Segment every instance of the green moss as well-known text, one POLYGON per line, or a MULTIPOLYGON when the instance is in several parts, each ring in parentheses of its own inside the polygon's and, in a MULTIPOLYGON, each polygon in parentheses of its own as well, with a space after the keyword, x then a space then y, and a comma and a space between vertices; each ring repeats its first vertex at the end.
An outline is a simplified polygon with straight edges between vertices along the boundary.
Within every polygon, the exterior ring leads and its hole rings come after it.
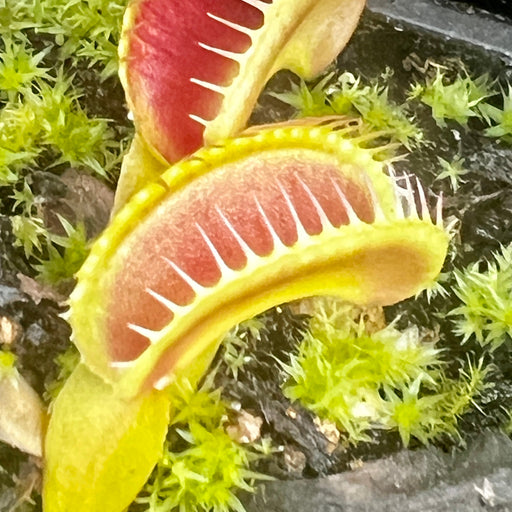
POLYGON ((512 244, 494 255, 495 262, 478 262, 471 265, 464 270, 455 272, 457 286, 454 290, 462 304, 451 311, 450 315, 456 317, 454 321, 455 325, 454 331, 465 342, 474 337, 482 346, 488 346, 493 350, 506 342, 510 342, 512 334, 512 244))
POLYGON ((15 101, 21 91, 30 89, 32 82, 36 79, 49 79, 48 69, 39 66, 49 50, 49 49, 35 53, 28 40, 22 33, 16 33, 15 36, 10 35, 2 35, 0 46, 4 48, 0 55, 0 98, 15 101))
POLYGON ((360 78, 346 71, 336 78, 333 73, 326 76, 315 85, 309 85, 302 81, 298 85, 293 83, 290 92, 274 93, 273 96, 294 107, 298 112, 298 117, 333 115, 339 115, 360 116, 368 127, 372 130, 384 132, 383 135, 401 143, 409 149, 421 141, 423 136, 421 131, 414 123, 412 118, 407 115, 406 105, 399 105, 389 99, 389 86, 378 83, 363 84, 360 78))
POLYGON ((367 332, 364 323, 355 322, 345 306, 329 311, 321 303, 297 353, 292 355, 290 364, 283 366, 289 377, 284 386, 284 394, 293 400, 297 400, 320 417, 335 422, 352 443, 369 440, 367 431, 372 428, 398 429, 405 446, 409 443, 411 436, 425 443, 443 434, 456 435, 457 417, 464 412, 474 396, 482 389, 484 373, 479 367, 470 366, 468 377, 464 373, 459 380, 448 379, 444 372, 440 349, 423 339, 420 332, 415 326, 399 332, 392 324, 375 332, 367 332))
POLYGON ((13 375, 11 374, 17 370, 15 368, 16 358, 15 354, 9 351, 0 350, 0 378, 3 378, 4 376, 13 375))
POLYGON ((64 352, 58 355, 55 360, 58 367, 58 373, 56 379, 50 382, 45 384, 45 388, 44 397, 45 401, 49 403, 54 401, 63 387, 66 381, 70 376, 80 361, 80 354, 74 345, 70 345, 70 347, 64 352))
POLYGON ((438 160, 441 166, 442 170, 435 179, 437 180, 448 179, 453 190, 453 193, 457 191, 461 182, 464 181, 460 178, 465 175, 469 172, 464 166, 465 160, 459 156, 457 156, 450 162, 438 156, 438 160))
POLYGON ((101 68, 102 79, 112 76, 117 72, 117 47, 119 40, 123 13, 128 0, 11 0, 0 6, 0 34, 9 35, 26 29, 36 29, 39 34, 44 34, 53 39, 59 47, 60 61, 71 59, 76 66, 82 61, 89 66, 98 64, 101 68))
POLYGON ((161 458, 152 476, 136 502, 145 506, 144 510, 154 512, 177 510, 191 512, 207 511, 214 512, 245 511, 242 505, 235 493, 240 490, 254 492, 253 481, 269 478, 250 469, 251 462, 260 458, 261 454, 254 445, 242 445, 232 440, 223 428, 228 419, 229 408, 221 399, 220 390, 211 390, 210 386, 211 374, 208 381, 199 391, 194 392, 190 385, 185 381, 174 388, 175 406, 179 412, 172 422, 167 441, 161 458))
POLYGON ((264 318, 260 316, 248 320, 238 325, 229 332, 225 337, 222 344, 222 358, 227 365, 227 369, 236 380, 239 370, 243 368, 246 362, 250 360, 250 353, 251 347, 248 340, 259 341, 261 337, 261 330, 265 328, 265 322, 264 318))
POLYGON ((501 139, 508 143, 512 143, 512 85, 508 83, 508 93, 502 92, 502 96, 503 108, 498 108, 488 104, 483 104, 479 107, 482 114, 490 126, 485 132, 487 136, 501 139))
POLYGON ((412 87, 410 97, 419 99, 432 108, 432 114, 437 124, 441 127, 445 127, 447 119, 454 120, 463 126, 467 126, 469 119, 473 117, 481 117, 479 106, 484 99, 494 94, 489 77, 484 75, 474 79, 467 75, 463 76, 459 75, 451 80, 443 73, 438 68, 435 78, 423 85, 418 83, 412 87))

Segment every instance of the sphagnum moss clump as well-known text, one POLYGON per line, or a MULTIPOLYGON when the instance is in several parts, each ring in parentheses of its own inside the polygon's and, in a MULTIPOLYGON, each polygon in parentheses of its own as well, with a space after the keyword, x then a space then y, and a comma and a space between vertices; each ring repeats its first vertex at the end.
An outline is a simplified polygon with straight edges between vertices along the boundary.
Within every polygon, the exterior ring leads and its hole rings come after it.
POLYGON ((432 115, 439 127, 446 127, 446 120, 454 120, 463 126, 467 126, 469 119, 482 116, 479 106, 489 97, 494 95, 493 85, 488 75, 483 75, 474 79, 465 72, 465 76, 459 75, 452 80, 438 68, 435 77, 431 80, 424 84, 415 84, 411 89, 410 98, 418 98, 432 109, 432 115))
POLYGON ((494 261, 486 263, 486 268, 482 269, 483 263, 479 262, 474 263, 463 270, 455 272, 456 284, 455 292, 462 304, 451 311, 450 315, 454 317, 454 333, 461 337, 463 343, 473 338, 480 344, 494 350, 505 343, 509 343, 512 336, 512 244, 494 255, 494 261))
POLYGON ((413 326, 401 332, 392 324, 371 333, 366 330, 363 322, 355 322, 346 312, 346 307, 332 310, 327 314, 322 303, 314 314, 310 327, 297 353, 292 355, 289 365, 283 365, 288 378, 284 385, 284 394, 293 400, 297 400, 321 418, 334 421, 352 443, 369 440, 368 431, 372 428, 397 429, 406 447, 412 437, 426 444, 442 434, 457 435, 457 417, 463 413, 484 385, 485 372, 479 365, 471 365, 468 373, 462 373, 459 380, 448 379, 443 369, 442 352, 431 342, 424 341, 419 329, 413 326))
POLYGON ((211 384, 214 374, 210 373, 201 389, 194 391, 190 383, 185 380, 175 386, 174 404, 179 412, 172 422, 162 455, 151 477, 136 502, 148 512, 155 512, 175 510, 190 512, 228 512, 232 511, 246 512, 236 495, 237 491, 255 492, 254 482, 270 478, 250 469, 250 464, 263 456, 261 452, 267 450, 266 444, 262 442, 257 446, 253 444, 241 444, 231 438, 224 428, 228 421, 229 407, 223 400, 219 389, 213 389, 211 384))

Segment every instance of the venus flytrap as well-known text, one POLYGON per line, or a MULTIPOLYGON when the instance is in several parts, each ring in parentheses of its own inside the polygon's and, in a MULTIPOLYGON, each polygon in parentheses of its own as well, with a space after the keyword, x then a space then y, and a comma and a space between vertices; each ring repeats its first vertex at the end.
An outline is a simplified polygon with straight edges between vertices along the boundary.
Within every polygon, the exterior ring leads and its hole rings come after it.
MULTIPOLYGON (((390 304, 429 285, 439 273, 449 240, 443 226, 439 203, 433 220, 421 184, 385 175, 386 164, 374 157, 381 148, 367 148, 368 136, 361 136, 358 127, 344 119, 319 120, 254 128, 239 137, 200 151, 170 168, 156 181, 134 196, 94 245, 78 276, 78 283, 71 297, 71 319, 75 340, 83 359, 56 399, 46 439, 45 505, 52 511, 88 511, 121 510, 128 505, 151 471, 162 443, 172 394, 166 393, 175 380, 185 376, 195 383, 207 368, 227 331, 237 324, 283 302, 320 294, 335 295, 357 304, 390 304), (77 421, 82 431, 95 430, 80 450, 68 450, 77 421), (118 493, 111 495, 111 485, 117 485, 118 493)), ((391 383, 436 356, 436 351, 419 351, 415 344, 403 339, 391 349, 378 352, 386 366, 385 378, 391 383)), ((350 409, 361 415, 380 397, 376 387, 354 388, 350 409)), ((361 378, 367 374, 358 360, 366 361, 375 349, 374 343, 359 340, 364 347, 352 358, 361 378)), ((374 372, 385 371, 375 357, 374 372)))

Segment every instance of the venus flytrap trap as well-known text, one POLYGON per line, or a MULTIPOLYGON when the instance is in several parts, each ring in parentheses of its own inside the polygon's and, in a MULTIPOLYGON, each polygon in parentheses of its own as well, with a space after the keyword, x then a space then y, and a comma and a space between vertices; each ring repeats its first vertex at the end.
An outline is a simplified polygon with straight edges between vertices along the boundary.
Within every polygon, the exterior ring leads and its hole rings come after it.
MULTIPOLYGON (((106 499, 112 512, 128 505, 151 471, 165 435, 165 418, 173 398, 165 390, 174 380, 186 375, 194 383, 207 367, 226 332, 236 324, 282 302, 319 294, 334 294, 357 304, 390 304, 430 284, 440 270, 448 242, 438 205, 436 218, 432 220, 422 187, 405 177, 403 187, 383 172, 387 164, 373 158, 380 148, 365 148, 360 144, 369 138, 345 120, 320 121, 253 129, 242 136, 203 150, 170 168, 160 179, 134 196, 92 248, 90 256, 78 274, 79 282, 71 297, 71 318, 75 342, 84 358, 56 399, 46 439, 45 506, 53 512, 68 510, 104 511, 106 499), (84 431, 101 429, 102 434, 88 438, 86 449, 69 451, 70 433, 76 431, 78 421, 84 431), (135 442, 143 445, 131 454, 132 467, 125 467, 126 451, 135 442), (101 474, 93 475, 89 459, 101 457, 101 474), (125 481, 114 497, 109 492, 114 479, 125 481), (126 407, 125 421, 118 425, 118 416, 126 407), (158 425, 148 431, 145 417, 158 425)), ((399 366, 387 377, 396 379, 405 369, 399 366)), ((412 361, 414 349, 404 350, 412 361)))

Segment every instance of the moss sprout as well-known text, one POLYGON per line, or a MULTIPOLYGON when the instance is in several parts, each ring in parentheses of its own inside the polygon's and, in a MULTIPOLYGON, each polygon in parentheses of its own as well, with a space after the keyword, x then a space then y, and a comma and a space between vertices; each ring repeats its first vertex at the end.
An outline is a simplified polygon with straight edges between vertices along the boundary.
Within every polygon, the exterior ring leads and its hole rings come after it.
POLYGON ((410 97, 419 99, 432 108, 432 114, 438 126, 445 127, 447 119, 453 120, 466 127, 471 117, 481 117, 481 113, 478 107, 486 98, 494 94, 491 81, 487 75, 483 75, 475 79, 471 78, 466 72, 464 77, 460 75, 452 80, 438 68, 435 78, 423 85, 418 83, 412 87, 410 97))
POLYGON ((52 402, 56 399, 64 384, 80 361, 80 354, 74 345, 70 345, 68 349, 57 356, 55 360, 58 367, 58 373, 56 379, 45 384, 44 398, 48 403, 52 402))
POLYGON ((456 317, 454 321, 455 325, 454 331, 465 342, 474 337, 481 345, 488 346, 493 350, 497 348, 505 342, 509 342, 512 335, 512 246, 508 246, 494 255, 494 262, 478 262, 471 265, 462 271, 455 271, 456 285, 455 292, 462 304, 451 311, 450 315, 456 317), (486 267, 482 271, 480 267, 486 267))
POLYGON ((4 48, 0 55, 0 98, 12 101, 17 100, 20 92, 30 88, 33 81, 37 79, 49 79, 48 69, 40 66, 42 61, 48 52, 50 48, 36 53, 23 33, 20 32, 16 34, 16 39, 11 35, 4 35, 0 37, 1 41, 0 46, 4 48))
POLYGON ((502 92, 503 108, 498 108, 489 104, 483 104, 479 107, 482 114, 490 126, 485 132, 487 136, 501 139, 508 143, 512 143, 512 85, 508 83, 508 93, 502 92))
POLYGON ((237 379, 238 373, 250 359, 250 350, 249 339, 253 341, 259 341, 261 337, 261 330, 265 328, 265 322, 263 317, 255 317, 244 322, 238 325, 225 336, 222 346, 222 357, 225 362, 230 373, 237 379))
POLYGON ((65 231, 66 236, 60 236, 53 234, 48 234, 51 241, 47 246, 47 258, 40 258, 40 264, 33 265, 41 281, 46 283, 55 285, 61 282, 71 279, 81 266, 89 252, 89 243, 84 224, 79 222, 76 227, 72 226, 68 221, 59 215, 59 219, 65 231))
POLYGON ((464 166, 465 161, 461 156, 457 156, 450 162, 440 157, 437 158, 441 166, 442 170, 435 179, 438 180, 448 179, 452 188, 453 192, 456 192, 463 181, 461 177, 465 175, 469 172, 464 166))

